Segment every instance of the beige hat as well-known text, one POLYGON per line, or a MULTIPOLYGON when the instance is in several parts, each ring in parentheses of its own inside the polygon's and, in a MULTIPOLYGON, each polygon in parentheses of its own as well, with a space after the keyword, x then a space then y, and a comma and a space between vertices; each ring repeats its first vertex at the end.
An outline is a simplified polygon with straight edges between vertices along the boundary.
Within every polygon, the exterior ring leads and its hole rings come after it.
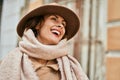
POLYGON ((64 34, 68 36, 67 37, 68 41, 70 39, 76 34, 79 29, 80 25, 80 22, 78 16, 71 10, 66 7, 60 5, 53 3, 55 4, 51 3, 53 4, 49 4, 41 6, 33 10, 23 17, 20 21, 17 26, 17 32, 20 37, 24 36, 23 35, 23 33, 25 29, 25 25, 28 19, 32 18, 32 17, 41 15, 50 14, 56 14, 62 16, 65 20, 67 24, 66 29, 66 34, 64 34))

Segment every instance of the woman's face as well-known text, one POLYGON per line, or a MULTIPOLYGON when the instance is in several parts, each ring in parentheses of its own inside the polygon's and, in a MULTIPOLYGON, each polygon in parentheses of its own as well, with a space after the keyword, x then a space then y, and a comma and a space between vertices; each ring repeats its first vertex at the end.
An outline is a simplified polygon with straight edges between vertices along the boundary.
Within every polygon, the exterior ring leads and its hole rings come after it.
POLYGON ((44 21, 45 22, 41 23, 41 27, 39 24, 36 28, 38 32, 39 32, 37 36, 37 38, 41 43, 45 44, 54 45, 59 43, 59 42, 63 37, 65 33, 66 22, 65 21, 61 16, 57 15, 47 15, 45 16, 44 17, 44 21))

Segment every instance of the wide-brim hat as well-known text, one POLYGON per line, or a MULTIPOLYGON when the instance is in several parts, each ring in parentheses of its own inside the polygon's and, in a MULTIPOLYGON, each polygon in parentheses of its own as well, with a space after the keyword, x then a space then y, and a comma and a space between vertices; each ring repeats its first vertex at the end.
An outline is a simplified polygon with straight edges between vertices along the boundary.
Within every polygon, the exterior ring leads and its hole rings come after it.
POLYGON ((23 35, 23 33, 26 27, 25 26, 28 20, 33 17, 42 15, 51 14, 56 14, 62 16, 65 20, 67 24, 66 25, 66 34, 64 34, 68 36, 66 36, 68 40, 72 38, 78 31, 80 26, 80 22, 78 16, 74 13, 76 12, 74 12, 70 9, 66 7, 62 6, 58 4, 53 3, 51 4, 47 4, 39 7, 31 11, 23 17, 20 21, 17 26, 17 32, 20 37, 24 36, 23 35))

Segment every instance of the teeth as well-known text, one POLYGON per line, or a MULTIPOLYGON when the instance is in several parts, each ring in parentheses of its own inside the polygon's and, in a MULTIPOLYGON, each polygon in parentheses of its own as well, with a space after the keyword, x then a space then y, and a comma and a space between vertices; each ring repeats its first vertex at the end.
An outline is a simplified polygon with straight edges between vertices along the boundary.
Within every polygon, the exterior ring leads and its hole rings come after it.
POLYGON ((60 32, 56 30, 52 30, 52 32, 58 35, 60 35, 60 32))

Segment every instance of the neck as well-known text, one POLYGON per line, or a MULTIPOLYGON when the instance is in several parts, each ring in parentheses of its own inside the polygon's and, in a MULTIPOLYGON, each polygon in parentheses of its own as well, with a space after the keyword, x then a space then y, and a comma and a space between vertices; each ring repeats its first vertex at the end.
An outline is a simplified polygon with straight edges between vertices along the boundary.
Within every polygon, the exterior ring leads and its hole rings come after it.
POLYGON ((39 42, 45 45, 57 45, 58 43, 58 42, 47 40, 43 38, 42 39, 39 35, 36 37, 39 42))

